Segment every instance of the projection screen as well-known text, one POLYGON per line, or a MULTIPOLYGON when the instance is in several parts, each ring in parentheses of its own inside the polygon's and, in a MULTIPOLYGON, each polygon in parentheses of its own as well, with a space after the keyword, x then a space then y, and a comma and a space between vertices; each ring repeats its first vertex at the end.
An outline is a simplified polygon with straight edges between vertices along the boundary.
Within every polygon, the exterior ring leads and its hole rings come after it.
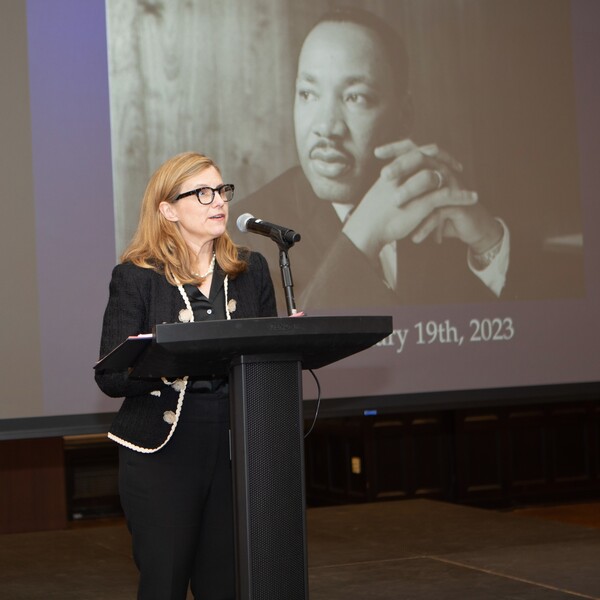
MULTIPOLYGON (((597 231, 600 147, 600 6, 593 0, 391 0, 346 2, 379 17, 393 30, 383 50, 355 24, 314 24, 336 4, 322 0, 227 3, 210 0, 151 2, 24 0, 1 5, 3 95, 1 99, 5 217, 2 221, 5 323, 2 345, 4 393, 0 407, 0 439, 103 431, 120 401, 104 397, 92 381, 111 271, 136 227, 141 197, 150 174, 169 156, 191 149, 210 155, 237 189, 228 226, 235 240, 263 253, 270 263, 275 287, 281 289, 277 246, 269 239, 236 231, 235 216, 243 212, 297 230, 304 238, 289 251, 298 306, 310 315, 393 315, 394 333, 375 348, 318 371, 324 402, 345 399, 358 411, 439 405, 536 396, 536 390, 596 388, 599 376, 600 235, 597 231), (403 174, 388 167, 408 145, 426 156, 444 157, 439 182, 456 198, 461 190, 477 193, 476 207, 437 205, 423 216, 417 209, 432 195, 409 196, 403 174), (501 256, 500 271, 481 278, 460 227, 472 222, 492 224, 501 237, 491 261, 501 256), (349 232, 364 233, 373 226, 386 240, 385 251, 367 258, 349 232), (388 86, 393 100, 373 118, 388 86), (339 48, 347 39, 363 41, 350 52, 339 48), (427 238, 414 237, 427 221, 427 238)), ((305 399, 315 398, 315 385, 306 378, 305 399)), ((279 314, 286 319, 286 306, 280 299, 279 314)))

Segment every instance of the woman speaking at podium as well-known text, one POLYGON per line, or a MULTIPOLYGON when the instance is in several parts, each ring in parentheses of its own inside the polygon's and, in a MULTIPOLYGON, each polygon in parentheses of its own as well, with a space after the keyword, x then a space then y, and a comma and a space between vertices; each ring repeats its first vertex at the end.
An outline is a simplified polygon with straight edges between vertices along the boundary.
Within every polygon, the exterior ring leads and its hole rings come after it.
MULTIPOLYGON (((95 374, 98 385, 108 396, 125 398, 108 435, 119 444, 119 485, 122 505, 132 537, 134 559, 140 572, 138 600, 185 600, 189 584, 195 597, 210 600, 234 599, 235 593, 232 487, 229 450, 229 406, 227 380, 219 379, 134 380, 127 372, 95 374)), ((275 295, 264 256, 236 246, 227 234, 228 206, 234 195, 234 185, 223 182, 219 167, 208 157, 187 151, 168 160, 152 175, 144 194, 137 231, 112 274, 109 298, 103 321, 100 356, 105 355, 129 336, 151 332, 154 324, 211 320, 276 316, 275 295)))

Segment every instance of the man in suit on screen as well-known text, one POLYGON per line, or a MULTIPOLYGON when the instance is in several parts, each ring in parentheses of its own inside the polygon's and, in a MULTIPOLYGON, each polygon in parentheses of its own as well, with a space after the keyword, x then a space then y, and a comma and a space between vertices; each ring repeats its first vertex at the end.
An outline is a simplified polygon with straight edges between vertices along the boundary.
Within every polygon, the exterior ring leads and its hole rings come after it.
MULTIPOLYGON (((290 253, 298 305, 306 309, 494 300, 498 298, 517 298, 519 292, 512 290, 508 271, 512 271, 510 231, 503 220, 490 213, 475 191, 464 188, 461 164, 434 144, 419 146, 409 138, 413 112, 408 83, 408 59, 402 39, 388 24, 372 14, 356 9, 343 9, 324 15, 306 36, 299 56, 294 107, 294 127, 299 163, 234 207, 234 216, 244 213, 300 231, 303 240, 290 253)), ((239 241, 263 251, 277 271, 276 249, 270 240, 238 237, 239 241)))

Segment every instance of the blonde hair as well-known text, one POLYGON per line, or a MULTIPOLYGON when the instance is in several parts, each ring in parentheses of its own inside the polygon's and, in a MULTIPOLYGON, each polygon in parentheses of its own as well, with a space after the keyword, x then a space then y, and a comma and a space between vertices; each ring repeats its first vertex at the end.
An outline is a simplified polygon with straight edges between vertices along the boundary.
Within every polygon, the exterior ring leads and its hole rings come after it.
MULTIPOLYGON (((121 262, 131 262, 138 266, 151 269, 164 274, 172 285, 191 283, 198 284, 202 281, 193 271, 195 256, 182 237, 177 224, 166 219, 159 210, 160 202, 173 203, 179 194, 182 183, 187 179, 211 167, 221 171, 211 158, 195 152, 185 152, 172 157, 160 166, 150 178, 143 197, 137 229, 130 243, 121 256, 121 262)), ((214 240, 214 249, 218 265, 230 278, 247 269, 247 261, 240 254, 241 249, 234 244, 226 232, 214 240)))

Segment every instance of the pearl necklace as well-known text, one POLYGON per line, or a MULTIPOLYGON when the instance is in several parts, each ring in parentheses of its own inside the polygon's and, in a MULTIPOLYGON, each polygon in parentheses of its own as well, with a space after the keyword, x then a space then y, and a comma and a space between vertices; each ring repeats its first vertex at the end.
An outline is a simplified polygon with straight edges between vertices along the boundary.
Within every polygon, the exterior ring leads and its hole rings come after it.
MULTIPOLYGON (((186 308, 181 310, 178 317, 180 322, 194 322, 193 310, 187 293, 182 285, 178 283, 177 288, 182 298, 186 308)), ((236 311, 236 301, 232 299, 231 301, 228 296, 228 286, 229 280, 227 274, 224 279, 224 291, 225 309, 226 319, 231 321, 231 312, 236 311)))
POLYGON ((204 279, 214 272, 214 269, 216 261, 216 256, 214 252, 213 252, 211 261, 208 269, 206 273, 202 275, 197 273, 193 273, 193 275, 201 279, 204 279))

